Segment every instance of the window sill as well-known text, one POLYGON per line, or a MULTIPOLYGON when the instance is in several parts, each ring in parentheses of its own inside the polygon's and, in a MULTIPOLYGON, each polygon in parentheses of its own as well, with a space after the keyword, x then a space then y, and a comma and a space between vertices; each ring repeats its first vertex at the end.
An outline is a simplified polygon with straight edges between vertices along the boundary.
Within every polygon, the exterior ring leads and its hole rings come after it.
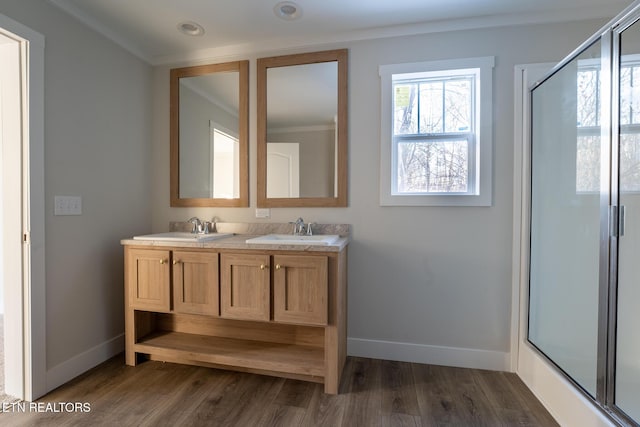
POLYGON ((412 206, 416 207, 421 206, 459 206, 482 207, 487 207, 492 206, 492 201, 490 196, 476 195, 434 195, 408 196, 380 194, 380 206, 412 206))

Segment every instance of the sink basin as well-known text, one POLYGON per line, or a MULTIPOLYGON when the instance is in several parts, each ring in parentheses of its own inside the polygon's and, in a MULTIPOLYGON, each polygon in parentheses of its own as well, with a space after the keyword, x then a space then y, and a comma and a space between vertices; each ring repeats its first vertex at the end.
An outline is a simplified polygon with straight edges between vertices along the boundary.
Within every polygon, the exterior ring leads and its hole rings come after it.
POLYGON ((218 233, 200 234, 196 234, 185 232, 166 232, 164 233, 160 233, 137 236, 132 237, 135 240, 160 241, 192 242, 204 242, 219 239, 234 235, 231 233, 218 233))
POLYGON ((338 235, 314 235, 310 236, 306 235, 273 234, 270 234, 245 240, 247 244, 270 244, 303 245, 330 245, 336 242, 341 237, 338 235))

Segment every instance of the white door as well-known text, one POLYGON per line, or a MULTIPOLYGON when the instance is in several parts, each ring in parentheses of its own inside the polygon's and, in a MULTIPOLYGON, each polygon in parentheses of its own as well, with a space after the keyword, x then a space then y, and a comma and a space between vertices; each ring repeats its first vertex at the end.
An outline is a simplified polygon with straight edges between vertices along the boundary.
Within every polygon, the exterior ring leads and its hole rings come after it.
POLYGON ((3 296, 3 306, 0 310, 4 319, 4 347, 2 354, 5 363, 4 388, 9 395, 22 398, 24 393, 22 376, 13 374, 21 371, 24 357, 22 343, 22 330, 17 326, 22 323, 23 311, 22 301, 23 261, 21 238, 22 228, 21 189, 19 184, 22 174, 21 152, 22 124, 20 57, 20 42, 0 34, 0 75, 0 140, 2 151, 0 167, 1 177, 0 195, 3 209, 2 222, 1 281, 3 296))
POLYGON ((267 144, 267 198, 298 198, 300 185, 299 180, 299 143, 270 143, 267 144))
POLYGON ((0 14, 0 32, 2 43, 0 79, 2 83, 2 93, 0 97, 2 104, 2 168, 2 203, 4 207, 2 218, 3 272, 6 332, 5 337, 5 390, 7 394, 31 401, 47 393, 46 376, 45 305, 44 216, 44 36, 5 16, 0 14))

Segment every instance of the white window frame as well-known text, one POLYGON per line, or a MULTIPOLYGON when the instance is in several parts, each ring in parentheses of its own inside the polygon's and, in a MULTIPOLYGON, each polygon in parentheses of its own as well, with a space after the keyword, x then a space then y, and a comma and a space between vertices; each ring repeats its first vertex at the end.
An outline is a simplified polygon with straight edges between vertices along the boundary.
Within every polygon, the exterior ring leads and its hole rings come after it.
POLYGON ((381 133, 380 156, 380 206, 492 206, 492 159, 493 153, 492 120, 493 70, 495 57, 483 57, 398 64, 380 65, 379 72, 381 83, 381 133), (477 117, 475 140, 475 159, 470 158, 470 171, 475 170, 475 176, 470 179, 469 184, 475 184, 473 189, 467 193, 450 193, 396 194, 393 163, 395 159, 393 137, 393 75, 404 74, 464 70, 479 69, 479 81, 476 87, 477 117))

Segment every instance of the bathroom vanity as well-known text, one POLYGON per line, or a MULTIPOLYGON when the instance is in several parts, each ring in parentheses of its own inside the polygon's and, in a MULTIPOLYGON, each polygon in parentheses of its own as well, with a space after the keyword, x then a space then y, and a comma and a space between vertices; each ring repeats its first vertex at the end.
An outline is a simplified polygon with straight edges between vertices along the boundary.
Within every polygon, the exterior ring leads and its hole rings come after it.
POLYGON ((346 357, 347 287, 347 253, 348 237, 341 237, 331 244, 281 243, 246 243, 254 235, 241 234, 203 242, 191 242, 123 239, 125 262, 125 310, 126 364, 133 366, 145 359, 196 365, 291 378, 323 383, 325 393, 337 394, 346 357))

